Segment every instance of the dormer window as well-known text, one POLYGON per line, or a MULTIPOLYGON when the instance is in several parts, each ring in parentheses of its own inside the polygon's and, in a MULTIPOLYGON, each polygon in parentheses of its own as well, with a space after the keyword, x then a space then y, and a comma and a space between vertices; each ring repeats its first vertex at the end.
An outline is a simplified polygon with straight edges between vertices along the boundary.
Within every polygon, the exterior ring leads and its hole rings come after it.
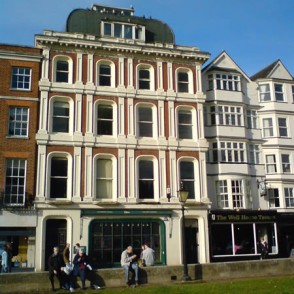
POLYGON ((145 27, 144 27, 137 25, 127 24, 121 23, 117 23, 103 22, 101 28, 101 35, 104 37, 110 37, 128 39, 141 40, 145 41, 145 27))

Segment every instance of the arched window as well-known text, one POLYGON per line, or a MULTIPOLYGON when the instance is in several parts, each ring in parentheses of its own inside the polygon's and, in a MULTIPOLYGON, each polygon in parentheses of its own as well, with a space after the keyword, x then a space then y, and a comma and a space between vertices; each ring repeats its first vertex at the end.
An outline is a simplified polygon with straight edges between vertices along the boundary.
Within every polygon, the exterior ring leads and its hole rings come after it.
POLYGON ((94 198, 97 200, 104 200, 102 199, 111 200, 115 200, 117 197, 117 163, 116 159, 113 155, 109 154, 98 154, 94 159, 94 164, 95 168, 94 175, 94 198))
POLYGON ((196 120, 196 118, 193 118, 193 112, 191 108, 179 108, 178 110, 177 108, 177 112, 178 132, 178 138, 181 139, 193 139, 194 137, 194 126, 193 122, 197 121, 196 120))
POLYGON ((115 86, 115 66, 113 62, 105 60, 99 60, 101 61, 97 62, 97 84, 98 86, 113 87, 115 86))
POLYGON ((60 198, 64 199, 66 198, 70 198, 71 194, 71 170, 72 164, 71 157, 69 154, 61 152, 61 153, 55 152, 48 155, 48 173, 47 171, 48 176, 47 181, 48 181, 47 188, 47 192, 48 198, 60 198))
POLYGON ((176 70, 177 86, 177 91, 180 93, 193 93, 193 75, 191 70, 190 69, 180 68, 176 70))
POLYGON ((187 161, 181 160, 179 164, 180 170, 180 181, 183 185, 183 187, 185 191, 189 191, 188 199, 195 199, 195 179, 194 162, 192 161, 187 161))
POLYGON ((72 83, 73 69, 72 71, 73 65, 72 59, 66 56, 56 56, 53 60, 53 80, 54 82, 63 83, 72 83))
POLYGON ((53 104, 52 126, 52 132, 63 132, 68 133, 69 131, 69 119, 70 107, 68 102, 60 101, 54 101, 53 104))
POLYGON ((113 170, 112 159, 98 158, 97 160, 96 169, 97 167, 96 174, 96 198, 99 199, 107 198, 108 199, 112 199, 113 193, 113 170))
POLYGON ((74 103, 72 99, 68 97, 56 96, 55 96, 50 99, 49 104, 50 105, 49 110, 49 131, 53 133, 72 133, 73 131, 74 103))
POLYGON ((148 65, 143 65, 139 64, 137 68, 137 89, 142 90, 154 90, 154 70, 152 66, 148 65))
POLYGON ((139 160, 138 167, 139 173, 138 175, 139 199, 154 199, 154 164, 152 160, 145 160, 141 159, 143 160, 139 160))
POLYGON ((140 103, 136 105, 137 112, 136 117, 137 115, 137 129, 136 133, 138 137, 150 137, 155 138, 157 135, 157 131, 156 133, 157 128, 157 124, 156 107, 152 104, 148 104, 140 103))

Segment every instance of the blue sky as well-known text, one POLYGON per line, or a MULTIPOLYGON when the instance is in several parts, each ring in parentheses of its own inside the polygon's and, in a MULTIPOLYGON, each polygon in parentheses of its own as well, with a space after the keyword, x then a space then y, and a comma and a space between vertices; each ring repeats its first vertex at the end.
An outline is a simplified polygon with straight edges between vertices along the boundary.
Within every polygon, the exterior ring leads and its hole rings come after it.
POLYGON ((156 18, 162 20, 171 26, 176 36, 176 43, 180 45, 188 45, 200 47, 201 51, 206 51, 212 53, 212 58, 218 55, 222 50, 226 50, 230 55, 249 76, 253 74, 277 59, 281 59, 290 72, 294 75, 294 19, 293 15, 294 7, 294 0, 181 0, 104 0, 99 1, 91 0, 0 0, 0 43, 4 43, 24 45, 34 45, 34 34, 40 34, 45 29, 64 31, 67 17, 72 10, 78 8, 90 8, 93 3, 104 4, 109 6, 126 7, 134 6, 136 15, 156 18))

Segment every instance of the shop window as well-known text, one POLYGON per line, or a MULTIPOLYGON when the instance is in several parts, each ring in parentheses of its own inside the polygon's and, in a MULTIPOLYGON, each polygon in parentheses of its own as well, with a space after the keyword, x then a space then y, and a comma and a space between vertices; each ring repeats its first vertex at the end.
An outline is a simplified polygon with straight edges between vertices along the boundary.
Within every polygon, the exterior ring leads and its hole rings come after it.
POLYGON ((234 224, 234 238, 235 242, 234 247, 234 253, 238 255, 239 254, 254 254, 255 252, 254 238, 253 229, 253 225, 251 224, 234 224))
POLYGON ((97 221, 92 222, 90 229, 90 252, 94 265, 98 265, 100 267, 107 267, 120 266, 121 253, 129 246, 133 246, 134 252, 139 257, 141 252, 141 247, 145 242, 149 243, 151 248, 155 250, 155 264, 165 264, 165 257, 164 253, 165 249, 165 230, 164 223, 160 221, 137 220, 109 221, 97 221))
POLYGON ((112 199, 113 197, 113 164, 111 159, 98 158, 96 164, 97 169, 96 172, 96 199, 112 199))
POLYGON ((246 224, 242 223, 230 223, 228 224, 212 224, 211 229, 212 253, 213 257, 233 256, 260 255, 261 251, 259 245, 263 240, 267 242, 270 254, 278 254, 276 240, 277 240, 276 229, 276 223, 250 223, 246 224))
POLYGON ((98 104, 97 109, 97 135, 113 135, 113 122, 114 124, 113 117, 113 106, 109 104, 98 104))
POLYGON ((29 68, 12 67, 11 84, 11 88, 14 90, 30 90, 31 88, 31 80, 32 70, 29 68))
POLYGON ((50 198, 67 198, 68 190, 68 161, 67 157, 59 156, 53 156, 52 158, 51 156, 50 167, 50 198))
POLYGON ((26 173, 26 160, 20 159, 6 159, 5 185, 4 201, 4 205, 13 206, 23 206, 25 203, 25 195, 26 173))
POLYGON ((218 256, 233 255, 233 250, 232 233, 231 224, 221 224, 219 225, 212 225, 211 228, 212 251, 212 255, 214 256, 218 256))
POLYGON ((9 110, 9 121, 8 132, 8 136, 22 137, 26 137, 28 136, 29 124, 29 108, 25 107, 10 107, 9 110))
POLYGON ((195 199, 195 178, 194 165, 193 161, 182 161, 184 160, 180 161, 180 182, 183 183, 183 187, 185 191, 189 191, 188 199, 195 199))

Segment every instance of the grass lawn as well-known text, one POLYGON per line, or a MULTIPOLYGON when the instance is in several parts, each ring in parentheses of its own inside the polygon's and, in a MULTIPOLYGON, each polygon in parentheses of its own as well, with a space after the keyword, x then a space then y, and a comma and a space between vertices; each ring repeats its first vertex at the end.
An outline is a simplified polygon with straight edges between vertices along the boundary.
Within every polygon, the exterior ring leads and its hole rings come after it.
MULTIPOLYGON (((167 285, 143 285, 135 289, 129 288, 123 288, 105 289, 100 292, 106 294, 111 293, 125 293, 164 294, 181 294, 179 293, 187 294, 191 293, 196 294, 201 293, 210 294, 247 294, 256 293, 260 294, 264 293, 279 294, 294 294, 294 277, 270 277, 268 278, 234 280, 230 280, 214 282, 207 282, 187 283, 185 284, 172 282, 167 285)), ((99 292, 93 290, 79 292, 82 293, 88 293, 99 292)))

